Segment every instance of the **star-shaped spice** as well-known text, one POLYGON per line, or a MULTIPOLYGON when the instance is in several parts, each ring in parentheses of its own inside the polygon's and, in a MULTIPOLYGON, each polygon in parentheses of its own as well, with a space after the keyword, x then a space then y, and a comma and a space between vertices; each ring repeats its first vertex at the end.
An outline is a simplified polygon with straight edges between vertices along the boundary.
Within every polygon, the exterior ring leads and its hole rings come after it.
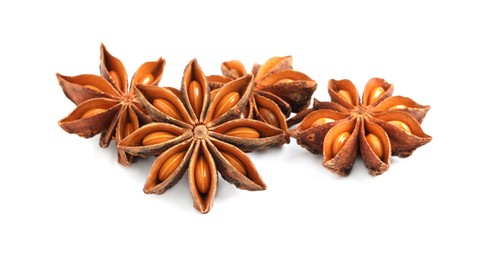
POLYGON ((408 98, 399 96, 392 96, 394 86, 382 79, 374 78, 368 81, 363 93, 362 102, 354 85, 348 80, 337 81, 333 79, 329 81, 328 89, 332 102, 319 102, 315 100, 313 110, 303 119, 298 127, 289 132, 296 139, 298 143, 314 154, 323 153, 323 165, 331 171, 344 176, 349 174, 359 151, 371 175, 380 175, 389 168, 391 155, 402 157, 409 157, 415 149, 431 141, 431 137, 423 132, 420 124, 430 107, 420 105, 408 98))
MULTIPOLYGON (((107 147, 113 138, 117 143, 145 123, 152 121, 137 99, 133 91, 133 86, 138 83, 157 85, 161 79, 165 62, 162 58, 152 62, 147 62, 141 65, 133 76, 129 87, 125 68, 121 61, 110 54, 102 43, 100 70, 101 76, 86 74, 70 77, 57 74, 58 81, 66 96, 78 106, 68 116, 60 120, 59 124, 66 132, 78 134, 79 136, 88 138, 102 133, 99 143, 101 147, 107 147)), ((118 151, 118 162, 124 165, 129 165, 134 158, 122 151, 118 151)))
MULTIPOLYGON (((312 95, 316 89, 317 83, 306 75, 298 71, 293 70, 291 56, 284 57, 274 57, 265 62, 263 65, 255 64, 252 70, 252 74, 254 77, 255 85, 252 96, 243 114, 244 117, 260 120, 287 131, 288 126, 286 120, 292 112, 298 113, 309 105, 312 95)), ((222 63, 221 67, 222 75, 212 75, 207 78, 214 92, 216 92, 216 88, 234 79, 244 76, 248 74, 244 66, 238 59, 222 63)))
POLYGON ((286 142, 285 133, 281 130, 260 121, 248 119, 240 119, 240 115, 244 109, 252 93, 253 87, 252 77, 248 75, 229 82, 219 89, 215 97, 211 99, 211 92, 206 79, 197 61, 193 60, 189 63, 184 72, 180 93, 163 88, 139 84, 135 88, 140 101, 156 123, 150 123, 140 128, 119 143, 118 148, 128 153, 138 156, 158 156, 151 168, 144 189, 146 193, 161 194, 176 184, 187 170, 189 185, 194 203, 194 207, 203 213, 207 213, 212 207, 217 187, 217 170, 224 179, 242 189, 251 190, 264 190, 266 187, 255 167, 245 152, 266 148, 273 145, 278 145, 286 142))

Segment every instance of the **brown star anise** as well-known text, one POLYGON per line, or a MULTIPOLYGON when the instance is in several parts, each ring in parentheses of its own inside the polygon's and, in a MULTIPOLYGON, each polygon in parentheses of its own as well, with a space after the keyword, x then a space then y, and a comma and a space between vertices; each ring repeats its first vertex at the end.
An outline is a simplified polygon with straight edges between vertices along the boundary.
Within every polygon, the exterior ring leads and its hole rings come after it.
MULTIPOLYGON (((265 62, 263 65, 255 64, 252 70, 255 82, 254 92, 246 108, 243 112, 243 117, 252 118, 268 123, 281 129, 287 131, 288 126, 286 120, 292 112, 299 112, 308 106, 312 95, 316 89, 317 83, 306 75, 298 71, 293 71, 291 55, 283 57, 274 57, 265 62)), ((247 71, 241 62, 237 60, 232 60, 221 64, 222 76, 214 75, 208 77, 209 82, 214 91, 223 84, 237 78, 247 75, 247 71)))
MULTIPOLYGON (((156 61, 143 63, 132 78, 129 89, 126 71, 121 61, 110 54, 101 43, 101 57, 100 70, 101 76, 86 74, 70 77, 57 74, 58 81, 66 96, 77 105, 77 108, 59 122, 60 127, 69 133, 74 133, 87 138, 102 133, 99 144, 103 148, 107 147, 113 138, 117 143, 145 123, 151 122, 150 118, 138 101, 133 92, 133 86, 138 83, 157 85, 161 79, 165 62, 161 57, 156 61)), ((124 165, 129 165, 134 158, 122 151, 118 151, 118 162, 124 165)))
POLYGON ((409 157, 415 149, 431 141, 431 137, 424 133, 420 125, 430 107, 420 105, 408 98, 399 96, 391 96, 393 92, 393 85, 388 83, 384 79, 374 78, 369 80, 364 90, 361 103, 356 87, 348 80, 329 80, 328 91, 332 102, 319 102, 315 100, 313 111, 304 118, 298 127, 290 131, 291 136, 297 139, 297 143, 304 147, 311 152, 315 154, 323 153, 323 165, 331 171, 344 176, 349 174, 359 151, 371 175, 379 175, 389 169, 391 155, 402 157, 409 157))
POLYGON ((242 189, 251 190, 264 190, 266 187, 253 164, 245 152, 266 148, 273 145, 278 145, 286 142, 285 133, 279 129, 259 121, 248 119, 240 119, 240 115, 244 109, 252 93, 253 85, 252 77, 248 75, 229 82, 221 87, 215 97, 211 99, 211 92, 206 79, 197 61, 193 60, 189 63, 184 72, 180 93, 163 88, 147 86, 140 84, 135 87, 139 100, 156 123, 150 123, 140 128, 119 143, 118 148, 136 156, 145 156, 160 155, 153 164, 144 188, 145 193, 161 194, 176 184, 187 170, 189 185, 194 203, 194 207, 203 213, 207 213, 212 207, 217 187, 217 170, 224 179, 242 189))

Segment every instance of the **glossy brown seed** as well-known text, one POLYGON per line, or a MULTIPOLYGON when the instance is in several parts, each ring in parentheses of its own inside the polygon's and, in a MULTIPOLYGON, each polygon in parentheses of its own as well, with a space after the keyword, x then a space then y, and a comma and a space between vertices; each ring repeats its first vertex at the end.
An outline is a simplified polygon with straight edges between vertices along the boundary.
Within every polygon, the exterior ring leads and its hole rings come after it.
POLYGON ((103 108, 94 108, 92 109, 91 109, 83 113, 80 117, 80 119, 81 119, 85 118, 90 117, 103 112, 107 110, 103 108))
POLYGON ((385 91, 382 87, 378 87, 374 89, 369 96, 368 101, 367 100, 368 104, 366 105, 370 105, 372 104, 381 96, 385 93, 385 91))
POLYGON ((340 90, 339 89, 338 94, 342 96, 345 100, 346 101, 353 105, 354 105, 353 99, 349 92, 345 90, 340 90))
POLYGON ((332 145, 332 152, 333 156, 336 156, 348 140, 351 135, 349 132, 344 132, 338 136, 334 141, 332 145))
POLYGON ((113 71, 109 71, 109 74, 111 78, 114 83, 115 84, 119 86, 120 86, 120 78, 117 72, 113 71))
POLYGON ((239 101, 240 97, 239 93, 237 92, 231 92, 227 94, 219 101, 214 111, 214 118, 217 118, 222 115, 230 109, 239 101))
POLYGON ((153 132, 147 135, 143 138, 142 143, 144 146, 153 145, 157 144, 162 143, 175 138, 176 136, 171 133, 163 131, 155 131, 157 132, 153 132))
POLYGON ((224 134, 237 137, 244 138, 258 138, 260 137, 260 133, 256 130, 250 127, 236 127, 225 132, 224 134))
POLYGON ((321 118, 320 118, 316 120, 312 123, 311 127, 315 127, 320 126, 327 123, 334 122, 335 120, 331 118, 323 117, 321 118))
POLYGON ((160 168, 158 177, 159 181, 163 181, 169 177, 178 167, 182 161, 186 152, 187 151, 182 151, 172 155, 166 160, 160 168))
POLYGON ((260 107, 258 110, 261 115, 266 121, 267 123, 276 127, 279 127, 280 125, 279 121, 275 114, 271 111, 268 109, 260 107))
POLYGON ((223 152, 221 152, 221 153, 226 160, 238 171, 245 176, 246 176, 247 173, 246 168, 242 162, 238 158, 233 155, 229 153, 223 152))
POLYGON ((408 107, 404 105, 396 105, 389 108, 389 110, 404 109, 408 107))
POLYGON ((131 134, 134 130, 134 125, 132 123, 128 122, 127 122, 124 127, 124 137, 125 137, 131 134))
POLYGON ((376 135, 372 134, 368 134, 367 136, 366 134, 366 139, 369 145, 377 156, 381 159, 382 159, 384 152, 382 144, 380 140, 376 135))
POLYGON ((141 83, 145 85, 149 84, 149 83, 153 82, 153 78, 154 79, 152 74, 146 74, 142 80, 141 83))
POLYGON ((392 120, 394 121, 389 121, 387 122, 397 127, 405 132, 405 133, 410 134, 412 133, 410 127, 406 124, 402 122, 397 120, 392 120))
POLYGON ((196 163, 195 170, 195 180, 196 186, 199 192, 203 194, 207 193, 210 187, 211 177, 208 163, 204 156, 200 155, 196 163))
POLYGON ((155 99, 153 102, 154 107, 155 107, 160 111, 167 115, 176 119, 181 120, 181 115, 179 111, 172 103, 167 100, 163 99, 155 99))
POLYGON ((188 91, 188 95, 190 103, 197 117, 199 117, 202 109, 203 101, 203 93, 201 85, 197 81, 193 80, 189 85, 187 89, 188 91))
POLYGON ((85 85, 85 87, 96 91, 102 91, 100 89, 95 86, 91 85, 85 85))

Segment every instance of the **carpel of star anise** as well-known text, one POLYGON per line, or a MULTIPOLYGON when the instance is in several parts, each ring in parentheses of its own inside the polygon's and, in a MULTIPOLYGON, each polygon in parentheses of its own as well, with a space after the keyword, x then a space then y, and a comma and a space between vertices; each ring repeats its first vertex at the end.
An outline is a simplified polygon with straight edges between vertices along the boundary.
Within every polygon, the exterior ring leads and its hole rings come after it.
MULTIPOLYGON (((165 61, 161 57, 157 61, 147 62, 142 64, 132 78, 129 88, 126 70, 122 62, 108 52, 102 43, 101 46, 101 57, 100 70, 101 76, 86 74, 71 77, 57 74, 58 81, 65 95, 78 106, 67 116, 57 123, 68 133, 74 133, 82 137, 89 138, 98 134, 102 133, 99 143, 101 147, 107 147, 113 138, 117 143, 145 123, 152 121, 137 99, 133 91, 133 86, 138 83, 157 85, 162 77, 165 61)), ((129 165, 134 157, 122 151, 118 151, 118 162, 124 165, 129 165)))
POLYGON ((206 79, 197 61, 193 60, 189 63, 184 72, 179 96, 174 92, 167 89, 139 84, 135 88, 139 100, 155 122, 141 127, 119 143, 118 148, 130 154, 138 156, 158 156, 152 166, 144 187, 145 192, 151 194, 162 194, 177 183, 186 171, 194 206, 202 213, 207 213, 212 207, 217 188, 218 170, 224 179, 242 189, 251 190, 264 190, 266 186, 248 156, 243 153, 285 143, 285 133, 280 129, 259 121, 240 117, 253 91, 254 84, 250 75, 244 76, 223 85, 211 100, 211 92, 206 79))
POLYGON ((431 137, 423 132, 420 124, 428 111, 430 107, 420 105, 408 98, 399 96, 392 96, 394 86, 379 78, 371 78, 365 87, 361 101, 355 86, 348 80, 329 80, 328 91, 332 102, 320 102, 315 100, 313 107, 296 128, 289 131, 292 137, 296 138, 298 144, 315 154, 323 153, 323 165, 331 171, 346 177, 350 172, 359 152, 371 175, 378 175, 388 170, 391 156, 407 157, 411 155, 415 149, 431 141, 431 137))
MULTIPOLYGON (((255 83, 253 94, 246 108, 243 112, 243 116, 249 118, 253 118, 270 124, 286 131, 289 126, 286 122, 286 118, 290 116, 291 112, 299 112, 308 106, 312 95, 316 89, 317 83, 306 75, 298 71, 293 70, 291 56, 275 57, 271 58, 261 65, 257 64, 253 66, 252 73, 255 83)), ((208 76, 208 81, 214 93, 218 87, 234 79, 244 76, 248 74, 242 63, 238 60, 233 60, 222 63, 221 68, 222 76, 218 75, 208 76)))

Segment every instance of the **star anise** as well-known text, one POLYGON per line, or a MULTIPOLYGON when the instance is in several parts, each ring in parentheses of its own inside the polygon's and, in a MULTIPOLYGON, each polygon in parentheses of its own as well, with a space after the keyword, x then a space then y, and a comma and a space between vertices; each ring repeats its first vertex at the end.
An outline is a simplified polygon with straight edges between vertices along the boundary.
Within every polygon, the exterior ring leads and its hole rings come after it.
MULTIPOLYGON (((255 82, 255 87, 252 95, 246 108, 243 112, 243 117, 252 118, 268 123, 281 129, 287 131, 288 126, 286 120, 292 112, 299 112, 308 106, 312 95, 316 89, 317 83, 306 75, 298 71, 293 70, 291 56, 274 57, 265 62, 263 65, 255 64, 252 70, 255 82)), ((237 60, 232 60, 221 64, 222 76, 216 75, 209 76, 208 81, 215 92, 216 88, 234 79, 247 75, 247 71, 241 62, 237 60)))
MULTIPOLYGON (((86 74, 70 77, 57 74, 58 81, 66 96, 77 105, 77 108, 59 122, 60 127, 69 133, 74 133, 87 138, 102 133, 99 143, 101 147, 107 147, 113 138, 117 143, 142 125, 152 121, 147 113, 142 107, 135 96, 132 87, 138 83, 157 85, 161 79, 165 62, 161 57, 156 61, 143 63, 132 78, 130 87, 128 87, 127 74, 122 62, 110 54, 101 43, 100 72, 102 76, 86 74)), ((118 151, 118 162, 124 165, 129 165, 134 158, 122 151, 118 151)))
POLYGON ((189 185, 194 203, 194 207, 203 213, 207 213, 212 207, 217 187, 217 170, 224 179, 242 189, 251 190, 264 190, 266 187, 255 167, 245 152, 266 148, 273 145, 278 145, 286 142, 285 133, 281 130, 260 121, 248 119, 240 119, 240 115, 244 109, 251 95, 254 85, 250 74, 221 86, 215 97, 211 99, 211 92, 206 79, 197 61, 193 59, 185 69, 179 95, 168 89, 139 84, 135 88, 140 101, 156 123, 150 123, 140 128, 119 143, 118 148, 136 156, 159 156, 153 164, 144 188, 145 193, 161 194, 176 184, 187 170, 189 185))
POLYGON ((431 141, 431 137, 423 132, 420 124, 428 111, 430 107, 420 105, 408 98, 400 96, 392 96, 394 86, 382 79, 374 78, 369 80, 364 90, 361 103, 356 87, 348 80, 329 80, 328 91, 332 102, 319 102, 315 100, 313 111, 304 118, 298 127, 289 132, 296 139, 298 144, 315 154, 323 153, 323 165, 331 171, 344 176, 349 174, 359 151, 366 166, 372 175, 379 175, 389 169, 391 155, 402 157, 409 157, 415 149, 431 141))

